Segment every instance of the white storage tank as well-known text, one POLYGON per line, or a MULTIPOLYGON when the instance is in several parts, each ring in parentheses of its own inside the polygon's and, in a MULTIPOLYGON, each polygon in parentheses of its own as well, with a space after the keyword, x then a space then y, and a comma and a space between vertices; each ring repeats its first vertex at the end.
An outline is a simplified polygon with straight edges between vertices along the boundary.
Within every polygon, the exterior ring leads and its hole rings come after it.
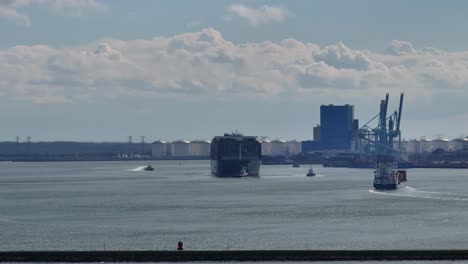
POLYGON ((420 142, 421 142, 421 149, 420 147, 421 153, 428 153, 432 152, 432 141, 429 139, 423 137, 420 142))
MULTIPOLYGON (((421 153, 421 141, 418 139, 412 139, 405 142, 406 147, 405 148, 405 149, 407 153, 421 153)), ((402 143, 403 145, 403 142, 402 143)))
POLYGON ((190 144, 188 141, 182 140, 176 140, 171 143, 171 155, 174 157, 185 157, 190 156, 190 144))
MULTIPOLYGON (((405 139, 402 139, 401 142, 401 152, 404 153, 409 153, 410 147, 410 141, 405 139)), ((398 148, 398 142, 395 142, 395 148, 398 148)))
POLYGON ((451 145, 452 151, 455 151, 468 150, 468 137, 464 137, 466 138, 460 138, 452 140, 451 145))
POLYGON ((468 150, 468 137, 466 137, 462 140, 463 146, 463 150, 468 150))
POLYGON ((163 157, 167 155, 167 151, 166 146, 167 146, 166 142, 159 140, 152 143, 152 157, 154 158, 163 157))
POLYGON ((432 151, 434 151, 438 149, 441 149, 445 151, 449 151, 450 149, 450 140, 443 138, 438 138, 433 140, 432 141, 432 151))
POLYGON ((276 156, 283 156, 285 155, 286 145, 286 141, 280 139, 276 139, 276 140, 271 141, 271 147, 272 147, 271 151, 271 155, 276 156))
POLYGON ((463 138, 459 138, 451 140, 449 144, 450 146, 450 151, 459 151, 463 149, 463 138))
POLYGON ((267 139, 261 139, 260 142, 261 142, 262 156, 267 156, 272 155, 272 143, 267 139))
POLYGON ((296 140, 291 140, 287 142, 286 143, 286 151, 285 149, 286 154, 291 155, 296 155, 302 152, 302 144, 300 141, 296 140))
POLYGON ((211 142, 206 140, 195 140, 190 142, 190 155, 199 157, 202 156, 209 156, 210 154, 210 150, 211 142))

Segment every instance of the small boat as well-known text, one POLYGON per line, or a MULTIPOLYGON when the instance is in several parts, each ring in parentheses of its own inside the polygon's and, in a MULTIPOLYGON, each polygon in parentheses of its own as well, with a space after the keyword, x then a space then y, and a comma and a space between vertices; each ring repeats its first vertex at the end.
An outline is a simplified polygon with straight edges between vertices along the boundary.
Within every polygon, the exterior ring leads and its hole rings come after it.
POLYGON ((292 166, 292 167, 296 168, 300 167, 299 163, 294 162, 292 166))
POLYGON ((312 167, 307 171, 309 172, 305 175, 308 176, 313 176, 317 175, 313 172, 313 168, 312 167))
POLYGON ((144 170, 149 171, 154 171, 154 168, 150 165, 149 165, 145 167, 144 170))

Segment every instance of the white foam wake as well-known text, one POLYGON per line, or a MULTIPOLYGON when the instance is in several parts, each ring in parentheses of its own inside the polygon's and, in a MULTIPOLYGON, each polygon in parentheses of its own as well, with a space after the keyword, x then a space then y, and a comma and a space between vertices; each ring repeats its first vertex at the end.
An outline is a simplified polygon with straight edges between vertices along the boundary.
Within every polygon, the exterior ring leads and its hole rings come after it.
POLYGON ((395 190, 385 191, 376 190, 372 189, 368 191, 371 193, 383 195, 403 197, 407 197, 427 199, 445 200, 458 201, 468 201, 468 195, 464 194, 450 193, 445 192, 429 191, 420 190, 416 188, 406 186, 395 190))
POLYGON ((148 167, 146 166, 142 166, 135 168, 128 171, 143 171, 145 167, 148 167))

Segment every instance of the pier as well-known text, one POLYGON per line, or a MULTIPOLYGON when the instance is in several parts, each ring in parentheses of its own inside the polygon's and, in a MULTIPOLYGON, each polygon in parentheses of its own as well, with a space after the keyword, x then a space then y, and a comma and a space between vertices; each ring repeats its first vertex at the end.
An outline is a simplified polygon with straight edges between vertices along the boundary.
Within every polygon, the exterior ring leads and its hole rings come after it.
POLYGON ((216 261, 220 262, 233 261, 239 262, 246 261, 355 261, 407 261, 411 260, 415 261, 424 260, 468 260, 468 250, 254 250, 210 251, 137 251, 129 250, 127 251, 6 251, 0 252, 0 262, 115 262, 197 262, 216 261))

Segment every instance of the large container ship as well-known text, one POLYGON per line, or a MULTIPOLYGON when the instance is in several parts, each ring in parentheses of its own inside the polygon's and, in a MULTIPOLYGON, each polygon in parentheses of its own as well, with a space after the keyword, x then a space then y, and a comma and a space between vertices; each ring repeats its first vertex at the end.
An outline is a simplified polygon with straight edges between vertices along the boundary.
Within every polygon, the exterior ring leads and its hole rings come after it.
POLYGON ((211 173, 219 177, 230 177, 253 176, 259 176, 262 154, 260 141, 254 136, 245 136, 235 133, 227 133, 222 136, 218 136, 214 137, 211 143, 211 173))

